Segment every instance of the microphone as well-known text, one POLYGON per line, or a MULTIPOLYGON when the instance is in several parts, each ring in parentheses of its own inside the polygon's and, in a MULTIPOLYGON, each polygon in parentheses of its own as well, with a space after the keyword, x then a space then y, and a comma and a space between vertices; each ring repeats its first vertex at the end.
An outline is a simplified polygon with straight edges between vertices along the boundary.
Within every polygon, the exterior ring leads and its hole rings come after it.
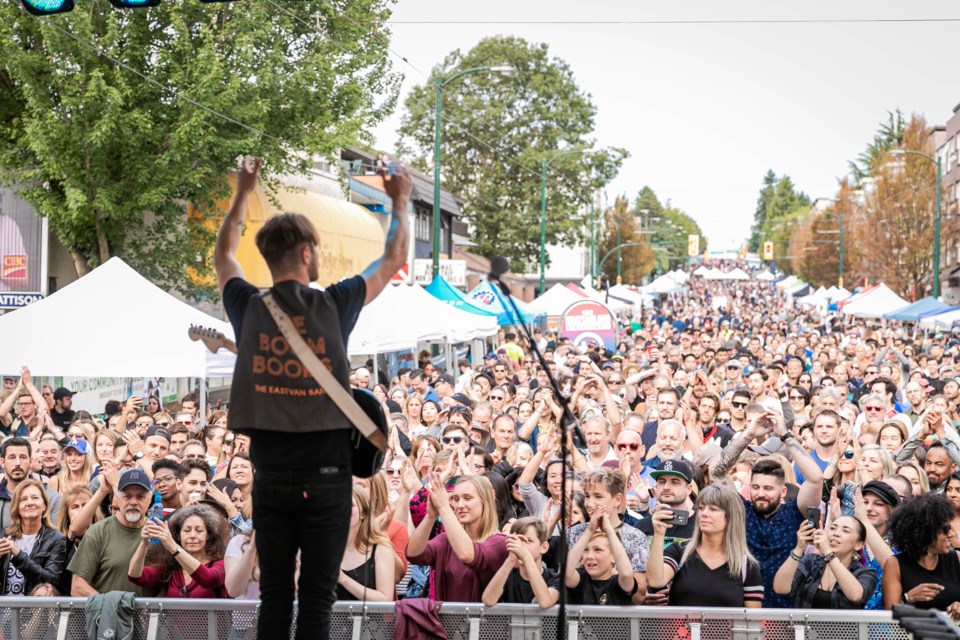
POLYGON ((506 295, 510 295, 509 288, 502 282, 501 277, 504 274, 510 271, 510 264, 508 259, 503 256, 495 256, 491 261, 488 277, 491 281, 499 284, 500 288, 506 295))

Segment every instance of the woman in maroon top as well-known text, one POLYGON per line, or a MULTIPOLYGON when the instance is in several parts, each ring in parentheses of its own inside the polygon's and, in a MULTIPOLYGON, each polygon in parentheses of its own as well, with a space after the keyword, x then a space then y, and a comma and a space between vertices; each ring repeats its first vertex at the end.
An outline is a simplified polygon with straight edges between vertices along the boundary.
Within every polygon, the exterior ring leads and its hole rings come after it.
POLYGON ((130 562, 128 576, 131 582, 140 586, 157 589, 166 583, 165 597, 186 598, 228 598, 224 585, 225 572, 223 559, 226 543, 229 538, 225 520, 206 505, 192 505, 176 511, 167 522, 155 522, 148 520, 142 530, 140 543, 130 562), (144 567, 148 551, 152 547, 160 547, 159 553, 161 559, 144 567), (159 544, 151 544, 150 539, 159 539, 159 544))
POLYGON ((412 564, 425 565, 433 567, 434 595, 435 600, 451 602, 480 602, 484 587, 503 564, 508 554, 505 535, 499 534, 493 487, 485 477, 473 475, 454 477, 445 485, 438 472, 432 472, 430 480, 427 514, 417 527, 408 544, 408 561, 412 564), (438 515, 444 525, 444 532, 431 539, 430 534, 438 515))

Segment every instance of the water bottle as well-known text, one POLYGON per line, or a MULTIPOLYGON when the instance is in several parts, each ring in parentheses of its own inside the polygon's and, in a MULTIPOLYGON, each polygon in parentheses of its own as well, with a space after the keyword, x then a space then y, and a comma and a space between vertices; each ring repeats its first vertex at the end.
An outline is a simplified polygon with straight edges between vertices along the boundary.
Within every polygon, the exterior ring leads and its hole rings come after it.
MULTIPOLYGON (((155 491, 153 502, 148 512, 147 520, 159 523, 163 521, 163 511, 162 498, 159 491, 155 491)), ((160 543, 160 538, 153 538, 148 541, 151 543, 160 543)))

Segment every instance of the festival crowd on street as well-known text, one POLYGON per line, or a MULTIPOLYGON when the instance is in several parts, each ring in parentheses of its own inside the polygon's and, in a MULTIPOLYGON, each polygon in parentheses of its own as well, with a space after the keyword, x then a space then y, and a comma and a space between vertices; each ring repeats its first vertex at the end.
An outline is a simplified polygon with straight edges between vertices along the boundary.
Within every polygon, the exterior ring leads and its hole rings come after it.
MULTIPOLYGON (((912 325, 866 321, 792 307, 770 282, 719 283, 693 277, 683 291, 636 315, 621 315, 619 346, 614 352, 589 342, 579 348, 546 328, 532 334, 578 423, 578 429, 561 430, 562 405, 521 331, 505 326, 482 361, 459 360, 455 369, 442 369, 423 351, 416 367, 374 380, 371 367, 353 369, 349 381, 376 394, 390 423, 389 452, 380 473, 353 482, 349 537, 340 565, 337 600, 411 601, 556 604, 562 587, 574 605, 886 609, 903 602, 960 615, 960 408, 960 343, 952 335, 915 331, 912 325), (566 525, 567 571, 561 576, 560 525, 566 525), (564 442, 570 446, 565 464, 558 453, 564 442)), ((252 492, 257 459, 248 436, 233 431, 223 410, 200 417, 198 396, 184 396, 172 410, 153 397, 107 402, 102 417, 71 409, 71 390, 36 386, 26 365, 18 375, 4 377, 0 404, 3 476, 0 486, 2 595, 82 596, 113 591, 178 598, 260 598, 252 492)))

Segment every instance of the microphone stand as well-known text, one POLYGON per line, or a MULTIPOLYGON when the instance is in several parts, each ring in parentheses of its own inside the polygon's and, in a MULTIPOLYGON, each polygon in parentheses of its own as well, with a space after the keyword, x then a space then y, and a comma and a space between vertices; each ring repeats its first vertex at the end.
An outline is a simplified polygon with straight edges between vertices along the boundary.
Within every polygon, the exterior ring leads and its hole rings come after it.
POLYGON ((545 372, 555 395, 559 402, 563 411, 560 422, 559 454, 562 468, 560 505, 561 515, 559 520, 560 538, 558 551, 560 555, 560 582, 556 636, 557 640, 567 639, 567 613, 566 609, 567 591, 565 584, 565 578, 568 566, 566 531, 567 505, 567 471, 568 437, 577 426, 578 422, 570 408, 566 398, 562 394, 557 381, 552 374, 540 350, 529 329, 522 321, 522 316, 510 292, 509 288, 501 279, 500 274, 490 273, 488 278, 497 285, 510 304, 510 313, 515 324, 521 327, 540 365, 545 372))

